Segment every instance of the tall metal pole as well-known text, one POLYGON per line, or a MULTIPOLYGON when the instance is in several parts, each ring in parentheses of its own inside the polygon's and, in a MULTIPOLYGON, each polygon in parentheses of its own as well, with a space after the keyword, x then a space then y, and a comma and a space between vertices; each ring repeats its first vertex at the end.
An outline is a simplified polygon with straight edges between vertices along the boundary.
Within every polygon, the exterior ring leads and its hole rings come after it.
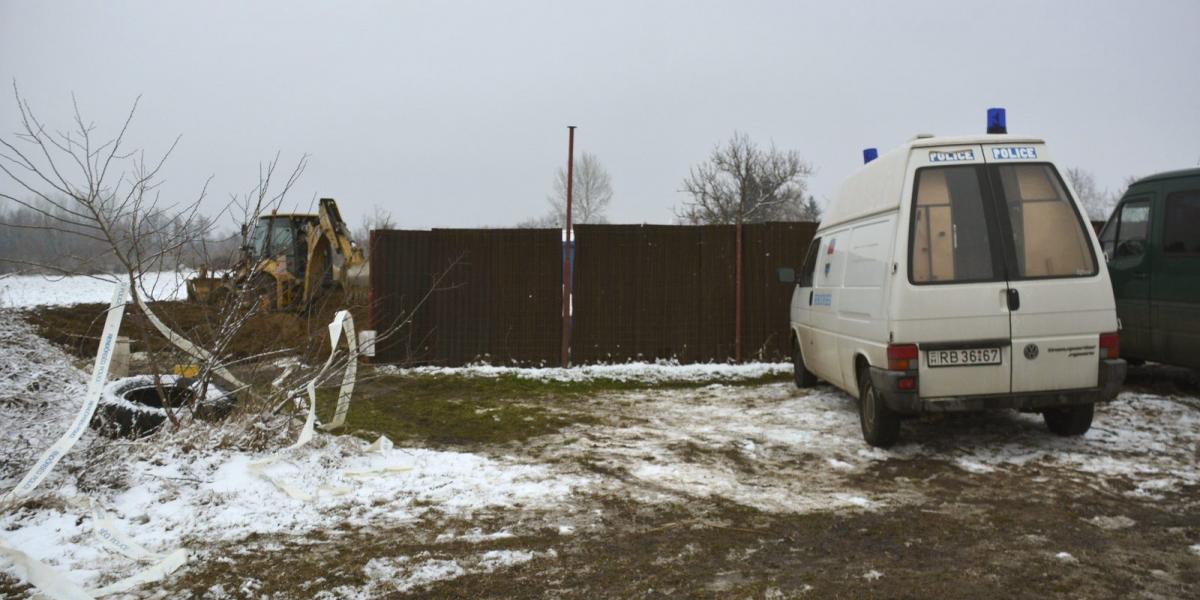
POLYGON ((742 363, 742 329, 743 297, 743 226, 743 222, 740 204, 735 229, 735 308, 735 363, 742 363))
POLYGON ((572 279, 571 256, 573 189, 573 153, 575 126, 569 126, 568 159, 566 185, 566 208, 565 241, 563 248, 563 285, 561 367, 565 368, 569 367, 569 346, 571 319, 571 297, 572 279))

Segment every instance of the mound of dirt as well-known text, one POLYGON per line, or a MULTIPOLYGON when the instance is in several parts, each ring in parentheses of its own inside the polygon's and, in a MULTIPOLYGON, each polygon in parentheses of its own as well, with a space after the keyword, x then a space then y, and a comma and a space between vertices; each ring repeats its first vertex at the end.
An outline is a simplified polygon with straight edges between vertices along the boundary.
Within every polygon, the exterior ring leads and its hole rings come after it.
MULTIPOLYGON (((338 309, 349 308, 360 328, 368 327, 366 305, 347 306, 341 295, 331 295, 308 312, 261 312, 249 318, 228 341, 228 354, 234 358, 244 358, 274 351, 290 349, 306 355, 323 356, 329 352, 326 327, 338 309)), ((70 306, 43 306, 25 310, 25 317, 36 329, 39 334, 81 358, 91 358, 95 356, 107 306, 102 304, 78 304, 70 306)), ((220 338, 225 325, 221 306, 184 301, 151 302, 150 307, 169 327, 205 347, 209 347, 220 338)), ((119 333, 131 339, 131 352, 162 351, 170 348, 170 343, 157 332, 137 307, 130 304, 119 333)))

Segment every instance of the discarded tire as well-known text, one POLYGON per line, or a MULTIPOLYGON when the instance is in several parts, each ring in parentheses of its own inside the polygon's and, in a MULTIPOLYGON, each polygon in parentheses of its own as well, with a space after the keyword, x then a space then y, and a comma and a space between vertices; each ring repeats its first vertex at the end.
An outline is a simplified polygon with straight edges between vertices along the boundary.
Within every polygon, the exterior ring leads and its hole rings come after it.
MULTIPOLYGON (((143 375, 114 380, 105 387, 91 423, 92 428, 107 436, 134 438, 145 436, 157 430, 167 419, 167 414, 153 376, 143 375)), ((236 399, 210 381, 204 399, 194 400, 199 391, 199 382, 171 375, 164 375, 159 377, 167 401, 179 416, 188 415, 205 420, 220 420, 230 413, 236 399)))

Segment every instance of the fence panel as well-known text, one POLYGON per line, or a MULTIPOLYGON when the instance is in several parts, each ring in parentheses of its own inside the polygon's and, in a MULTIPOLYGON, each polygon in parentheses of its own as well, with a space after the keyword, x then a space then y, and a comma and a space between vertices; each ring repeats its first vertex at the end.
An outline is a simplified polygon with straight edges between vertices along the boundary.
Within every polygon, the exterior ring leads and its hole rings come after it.
MULTIPOLYGON (((572 344, 572 363, 673 359, 685 362, 730 361, 734 356, 735 309, 735 228, 731 226, 578 225, 577 229, 577 257, 572 344)), ((773 223, 745 225, 743 245, 743 358, 783 360, 789 356, 788 315, 792 287, 778 282, 776 270, 782 266, 798 267, 816 226, 811 223, 773 223)))
POLYGON ((429 248, 431 231, 374 230, 370 235, 370 327, 378 333, 375 361, 387 363, 407 362, 413 356, 425 356, 428 352, 427 341, 420 338, 415 332, 428 330, 427 312, 412 314, 431 287, 429 248))
POLYGON ((779 282, 777 271, 778 267, 792 267, 798 270, 804 260, 804 255, 816 229, 816 223, 767 223, 744 225, 744 271, 743 360, 787 360, 790 356, 789 322, 790 303, 793 287, 779 282))
POLYGON ((557 364, 561 338, 561 236, 557 230, 483 230, 439 229, 425 232, 375 231, 372 240, 372 326, 379 331, 399 315, 413 314, 411 324, 377 347, 377 362, 408 362, 422 364, 457 365, 483 360, 496 364, 557 364))
POLYGON ((638 351, 638 332, 641 316, 637 290, 638 271, 628 267, 639 264, 639 250, 642 242, 640 226, 610 226, 576 225, 575 230, 575 261, 574 268, 571 354, 573 363, 620 362, 634 358, 638 351))

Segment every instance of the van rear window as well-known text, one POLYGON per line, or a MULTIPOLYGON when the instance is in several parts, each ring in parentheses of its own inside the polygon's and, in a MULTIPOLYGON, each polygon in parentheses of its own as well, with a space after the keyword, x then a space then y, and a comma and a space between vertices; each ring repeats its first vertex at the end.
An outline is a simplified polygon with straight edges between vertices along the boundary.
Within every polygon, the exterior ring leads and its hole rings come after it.
POLYGON ((917 177, 910 261, 912 282, 920 283, 986 281, 995 279, 996 275, 985 214, 984 198, 980 166, 958 166, 925 168, 918 171, 917 177))
POLYGON ((1084 223, 1066 191, 1061 179, 1049 163, 964 165, 924 167, 917 170, 914 194, 909 259, 910 281, 917 284, 954 283, 1088 276, 1097 274, 1097 263, 1084 223))
POLYGON ((1018 278, 1036 278, 1092 275, 1096 273, 1096 264, 1084 226, 1060 181, 1049 164, 1005 164, 993 167, 998 175, 1004 194, 1013 236, 1018 278))

